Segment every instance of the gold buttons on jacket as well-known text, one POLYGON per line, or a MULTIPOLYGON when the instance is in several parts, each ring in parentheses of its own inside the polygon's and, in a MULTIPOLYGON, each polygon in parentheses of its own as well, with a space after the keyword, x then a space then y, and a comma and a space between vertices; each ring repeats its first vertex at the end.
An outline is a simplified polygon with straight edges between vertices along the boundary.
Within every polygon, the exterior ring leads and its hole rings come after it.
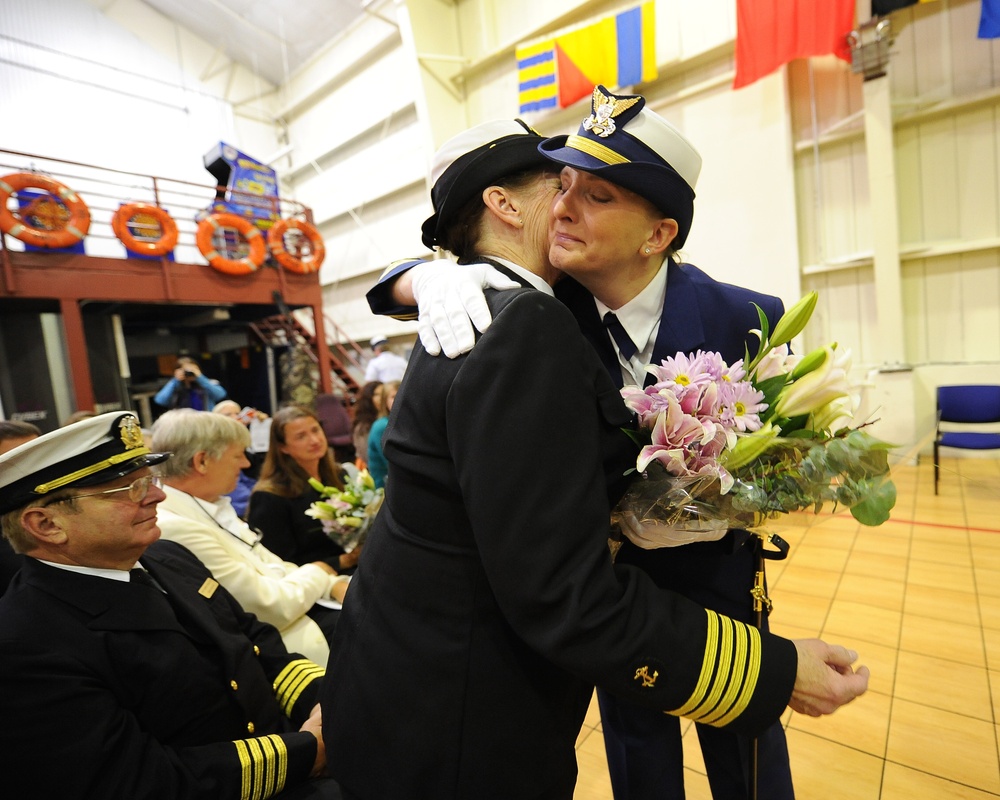
POLYGON ((259 647, 255 645, 254 645, 253 649, 256 656, 259 656, 261 652, 259 647))
POLYGON ((238 683, 234 680, 232 680, 230 685, 233 691, 237 691, 238 689, 238 683))
POLYGON ((248 722, 247 727, 248 733, 253 734, 255 731, 255 727, 253 722, 248 722))

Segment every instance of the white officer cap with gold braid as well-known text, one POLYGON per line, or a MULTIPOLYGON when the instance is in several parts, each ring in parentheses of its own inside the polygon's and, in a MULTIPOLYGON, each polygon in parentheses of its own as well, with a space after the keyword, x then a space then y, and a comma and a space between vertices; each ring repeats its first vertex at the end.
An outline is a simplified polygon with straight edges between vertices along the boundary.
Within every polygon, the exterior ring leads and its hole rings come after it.
POLYGON ((171 453, 151 453, 144 441, 138 420, 132 413, 111 411, 52 431, 0 455, 0 514, 19 508, 60 489, 91 486, 112 481, 144 467, 159 463, 169 457, 171 453))
POLYGON ((690 142, 677 130, 656 113, 644 108, 645 99, 637 95, 615 95, 599 84, 593 92, 591 114, 583 121, 577 134, 548 138, 540 147, 541 153, 557 163, 587 172, 632 191, 648 200, 663 213, 678 222, 678 233, 674 242, 677 248, 683 246, 691 227, 696 184, 702 164, 701 156, 690 142))

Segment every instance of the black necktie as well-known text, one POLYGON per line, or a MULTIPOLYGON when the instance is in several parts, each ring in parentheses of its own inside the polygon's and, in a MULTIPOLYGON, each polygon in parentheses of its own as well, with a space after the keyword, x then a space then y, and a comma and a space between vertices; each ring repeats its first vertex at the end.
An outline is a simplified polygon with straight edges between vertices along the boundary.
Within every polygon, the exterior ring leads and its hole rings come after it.
POLYGON ((638 348, 629 337, 623 326, 614 313, 609 311, 605 315, 602 321, 615 341, 622 356, 628 361, 638 352, 638 348))
POLYGON ((140 568, 135 568, 130 571, 130 582, 148 587, 154 589, 160 594, 164 594, 164 591, 157 581, 144 569, 140 568))

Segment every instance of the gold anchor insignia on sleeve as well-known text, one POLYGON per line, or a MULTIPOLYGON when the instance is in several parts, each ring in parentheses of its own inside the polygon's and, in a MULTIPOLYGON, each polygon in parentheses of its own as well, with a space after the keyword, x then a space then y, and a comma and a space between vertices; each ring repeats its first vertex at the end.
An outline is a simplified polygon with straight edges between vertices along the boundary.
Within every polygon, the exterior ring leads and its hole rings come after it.
POLYGON ((653 688, 658 677, 658 671, 653 670, 651 675, 648 666, 643 666, 635 671, 634 680, 641 681, 642 684, 642 688, 653 688))

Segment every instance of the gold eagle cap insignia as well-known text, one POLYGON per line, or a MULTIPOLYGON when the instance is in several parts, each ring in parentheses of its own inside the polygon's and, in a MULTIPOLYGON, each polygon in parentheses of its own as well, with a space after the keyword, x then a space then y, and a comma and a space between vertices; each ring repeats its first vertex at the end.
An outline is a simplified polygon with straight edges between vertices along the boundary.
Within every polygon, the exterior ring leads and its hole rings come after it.
POLYGON ((136 418, 133 416, 129 415, 122 418, 119 423, 120 435, 121 439, 127 450, 135 449, 144 445, 144 441, 141 429, 136 418))
POLYGON ((595 87, 592 102, 592 114, 583 121, 583 128, 600 137, 605 138, 613 134, 617 127, 613 119, 640 101, 640 97, 622 98, 612 97, 601 92, 600 87, 595 87))

